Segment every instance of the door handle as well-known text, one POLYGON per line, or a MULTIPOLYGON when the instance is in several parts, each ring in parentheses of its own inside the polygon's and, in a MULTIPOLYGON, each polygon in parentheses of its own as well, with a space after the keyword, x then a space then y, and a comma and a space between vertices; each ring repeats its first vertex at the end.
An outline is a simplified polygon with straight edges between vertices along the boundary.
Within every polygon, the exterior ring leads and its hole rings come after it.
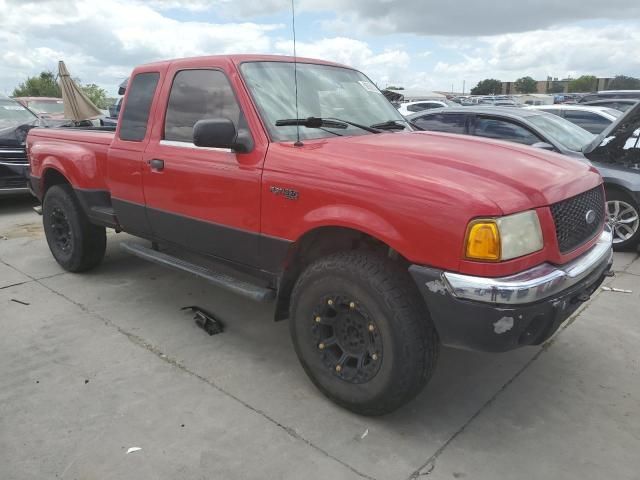
POLYGON ((164 169, 164 160, 158 159, 152 159, 148 161, 148 162, 152 170, 156 170, 159 171, 164 169))

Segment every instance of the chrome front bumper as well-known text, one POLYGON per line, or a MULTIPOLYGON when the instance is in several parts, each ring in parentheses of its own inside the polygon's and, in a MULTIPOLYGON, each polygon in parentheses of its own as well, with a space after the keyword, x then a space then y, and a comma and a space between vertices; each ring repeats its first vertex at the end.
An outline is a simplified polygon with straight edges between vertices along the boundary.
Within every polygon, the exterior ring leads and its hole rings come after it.
POLYGON ((606 225, 604 230, 599 237, 597 242, 591 249, 572 261, 562 266, 557 266, 546 263, 511 276, 496 278, 476 277, 447 272, 442 272, 442 282, 451 295, 457 298, 497 304, 512 305, 526 304, 540 301, 559 293, 579 283, 593 271, 605 263, 611 263, 613 254, 612 245, 612 234, 606 225))

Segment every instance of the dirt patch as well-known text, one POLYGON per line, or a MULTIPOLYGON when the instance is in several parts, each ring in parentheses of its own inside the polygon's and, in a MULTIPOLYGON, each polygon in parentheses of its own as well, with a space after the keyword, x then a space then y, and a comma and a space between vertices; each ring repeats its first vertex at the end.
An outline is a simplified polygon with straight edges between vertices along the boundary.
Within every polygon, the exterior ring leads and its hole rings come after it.
POLYGON ((44 235, 42 224, 38 222, 31 223, 18 224, 12 227, 8 230, 0 231, 0 241, 5 240, 16 238, 20 238, 39 237, 44 235))

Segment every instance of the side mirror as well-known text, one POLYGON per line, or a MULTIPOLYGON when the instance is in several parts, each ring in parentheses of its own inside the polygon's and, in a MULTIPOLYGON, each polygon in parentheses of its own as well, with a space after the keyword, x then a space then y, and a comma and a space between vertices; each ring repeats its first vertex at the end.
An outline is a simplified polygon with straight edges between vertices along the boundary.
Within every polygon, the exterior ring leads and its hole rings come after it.
POLYGON ((538 148, 551 151, 555 151, 556 150, 554 146, 546 142, 537 142, 531 145, 531 146, 535 148, 538 148))
POLYGON ((193 126, 193 141, 194 145, 199 147, 220 148, 227 148, 241 153, 249 151, 250 147, 246 140, 245 136, 239 135, 232 121, 226 118, 216 118, 214 119, 206 119, 200 120, 193 126))

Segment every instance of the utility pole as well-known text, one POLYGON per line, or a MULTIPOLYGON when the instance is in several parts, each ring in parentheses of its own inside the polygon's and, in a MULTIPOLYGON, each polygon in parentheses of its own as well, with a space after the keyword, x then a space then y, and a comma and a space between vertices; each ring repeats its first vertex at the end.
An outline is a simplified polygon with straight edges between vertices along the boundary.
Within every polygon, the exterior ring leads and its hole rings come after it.
POLYGON ((465 82, 467 81, 463 80, 462 93, 463 96, 465 93, 465 82))

